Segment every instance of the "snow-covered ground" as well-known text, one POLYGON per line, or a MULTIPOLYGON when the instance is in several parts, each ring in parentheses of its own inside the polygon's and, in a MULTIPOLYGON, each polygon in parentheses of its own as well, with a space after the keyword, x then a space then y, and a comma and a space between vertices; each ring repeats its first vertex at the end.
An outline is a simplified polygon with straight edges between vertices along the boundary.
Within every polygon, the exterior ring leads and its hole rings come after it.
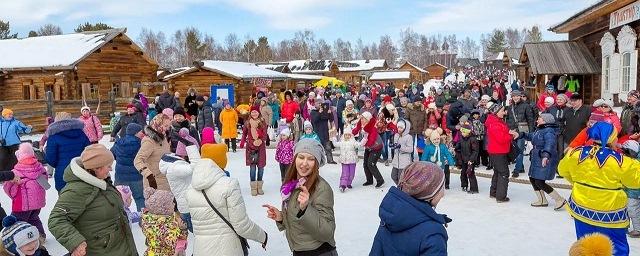
MULTIPOLYGON (((478 178, 480 194, 471 195, 459 190, 459 175, 451 174, 451 188, 437 207, 438 212, 447 214, 454 220, 447 227, 449 237, 448 246, 449 255, 567 255, 569 247, 575 240, 573 222, 566 211, 555 212, 551 206, 546 208, 534 208, 528 205, 535 199, 531 187, 527 185, 511 183, 509 187, 510 203, 498 204, 488 196, 490 180, 485 178, 478 178)), ((339 255, 368 255, 374 237, 379 224, 378 211, 379 204, 393 182, 390 177, 391 167, 378 164, 387 183, 383 188, 362 187, 364 175, 359 161, 353 189, 341 194, 337 188, 339 181, 341 169, 339 165, 327 165, 321 168, 321 174, 334 188, 336 223, 337 227, 335 237, 339 255)), ((270 235, 266 253, 257 243, 250 242, 250 255, 291 255, 283 233, 279 232, 273 222, 266 217, 262 204, 280 205, 280 196, 278 191, 280 183, 279 168, 274 159, 274 149, 268 149, 267 154, 269 160, 265 172, 265 196, 251 197, 249 189, 248 169, 244 164, 244 151, 240 150, 236 153, 228 153, 229 160, 228 169, 233 177, 239 179, 247 210, 252 220, 262 227, 270 235)), ((47 205, 40 215, 46 227, 47 218, 57 198, 56 190, 52 188, 47 193, 47 205)), ((61 255, 67 252, 48 231, 46 246, 53 255, 61 255)), ((145 250, 144 237, 138 225, 131 225, 140 254, 145 250)), ((640 250, 640 239, 630 239, 631 255, 637 255, 640 250)), ((5 209, 9 212, 11 203, 7 196, 0 196, 0 201, 5 209)), ((565 197, 569 195, 569 190, 558 191, 565 197)), ((108 146, 112 144, 103 139, 103 144, 108 146)), ((190 256, 191 243, 188 251, 190 256)))

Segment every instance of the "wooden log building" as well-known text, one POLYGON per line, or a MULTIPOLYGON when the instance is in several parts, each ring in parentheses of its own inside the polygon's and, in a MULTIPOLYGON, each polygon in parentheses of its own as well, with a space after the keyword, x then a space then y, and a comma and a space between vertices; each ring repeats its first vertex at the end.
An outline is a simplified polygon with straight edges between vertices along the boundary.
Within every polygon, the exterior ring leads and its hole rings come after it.
POLYGON ((411 82, 415 82, 424 83, 428 80, 429 76, 429 72, 407 61, 401 65, 397 70, 408 71, 410 72, 410 78, 411 82))
MULTIPOLYGON (((35 127, 37 132, 43 130, 45 116, 56 113, 45 113, 45 94, 50 91, 52 96, 54 112, 67 111, 77 116, 84 101, 95 111, 99 100, 103 102, 103 111, 109 105, 110 93, 114 94, 111 101, 117 101, 123 106, 139 90, 147 95, 155 93, 157 63, 147 56, 126 34, 126 28, 108 30, 59 35, 0 40, 0 92, 0 104, 13 109, 17 118, 35 127)), ((100 112, 102 120, 107 121, 110 110, 100 112)))
POLYGON ((391 71, 382 71, 374 72, 369 79, 370 82, 381 83, 385 84, 389 83, 394 85, 398 89, 402 89, 406 86, 408 86, 411 82, 416 81, 411 78, 411 71, 401 70, 395 70, 391 71))
POLYGON ((575 14, 564 21, 548 29, 557 33, 568 33, 569 40, 579 42, 584 44, 589 55, 594 58, 599 72, 583 76, 581 82, 584 98, 589 102, 599 98, 611 99, 615 104, 623 104, 629 91, 637 89, 637 83, 640 72, 638 72, 638 34, 640 30, 640 13, 636 10, 640 10, 640 1, 634 0, 602 0, 575 14))
POLYGON ((444 79, 444 76, 448 68, 445 66, 437 62, 434 63, 429 65, 424 68, 428 73, 429 74, 429 78, 427 79, 444 79))

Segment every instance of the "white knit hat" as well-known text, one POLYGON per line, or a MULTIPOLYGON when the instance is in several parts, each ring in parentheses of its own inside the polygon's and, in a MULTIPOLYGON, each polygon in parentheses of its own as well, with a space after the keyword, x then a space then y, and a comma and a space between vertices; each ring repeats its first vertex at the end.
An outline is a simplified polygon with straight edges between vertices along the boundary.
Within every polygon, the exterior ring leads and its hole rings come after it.
POLYGON ((310 121, 306 120, 306 122, 305 120, 303 126, 306 130, 306 128, 313 128, 313 127, 310 121))
POLYGON ((372 114, 370 112, 366 111, 365 111, 361 114, 362 116, 362 117, 368 120, 371 120, 372 118, 372 114))
POLYGON ((346 106, 350 105, 354 105, 353 101, 351 100, 347 100, 346 102, 346 106))
POLYGON ((288 128, 283 129, 280 133, 280 135, 283 135, 289 137, 291 134, 291 130, 288 128))

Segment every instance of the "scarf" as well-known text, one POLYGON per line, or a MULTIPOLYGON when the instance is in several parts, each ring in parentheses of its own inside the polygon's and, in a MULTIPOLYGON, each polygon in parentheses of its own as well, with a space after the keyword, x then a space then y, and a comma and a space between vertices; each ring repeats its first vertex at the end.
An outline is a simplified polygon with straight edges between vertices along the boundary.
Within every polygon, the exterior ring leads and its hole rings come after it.
POLYGON ((435 148, 435 151, 433 155, 432 155, 430 160, 434 163, 438 165, 438 166, 442 166, 441 158, 440 154, 441 156, 440 148, 440 144, 434 144, 435 148))
POLYGON ((307 178, 303 177, 299 179, 292 180, 282 185, 281 190, 281 196, 283 204, 283 209, 286 209, 288 203, 291 195, 294 190, 302 186, 306 181, 306 179, 307 178))
POLYGON ((260 123, 260 120, 251 118, 252 119, 249 119, 250 128, 250 132, 253 139, 253 145, 257 147, 259 147, 260 146, 262 142, 259 138, 258 131, 258 127, 260 123))

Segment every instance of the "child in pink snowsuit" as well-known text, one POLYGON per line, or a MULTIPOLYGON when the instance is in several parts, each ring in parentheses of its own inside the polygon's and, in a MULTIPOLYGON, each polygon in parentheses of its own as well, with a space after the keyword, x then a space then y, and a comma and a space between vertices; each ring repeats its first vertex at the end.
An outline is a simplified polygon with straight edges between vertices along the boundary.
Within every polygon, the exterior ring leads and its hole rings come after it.
POLYGON ((279 163, 281 175, 281 181, 283 181, 286 173, 290 165, 293 161, 294 146, 294 142, 292 139, 292 135, 290 129, 286 128, 280 132, 280 140, 277 146, 276 151, 275 159, 279 163))
POLYGON ((15 176, 20 177, 20 181, 16 183, 12 182, 5 182, 3 188, 6 193, 12 200, 12 213, 19 221, 23 221, 35 226, 43 237, 45 236, 43 225, 39 217, 39 213, 46 203, 45 196, 45 185, 41 183, 47 183, 47 173, 44 167, 37 159, 30 143, 21 143, 19 149, 15 152, 18 162, 14 167, 13 170, 15 176))

